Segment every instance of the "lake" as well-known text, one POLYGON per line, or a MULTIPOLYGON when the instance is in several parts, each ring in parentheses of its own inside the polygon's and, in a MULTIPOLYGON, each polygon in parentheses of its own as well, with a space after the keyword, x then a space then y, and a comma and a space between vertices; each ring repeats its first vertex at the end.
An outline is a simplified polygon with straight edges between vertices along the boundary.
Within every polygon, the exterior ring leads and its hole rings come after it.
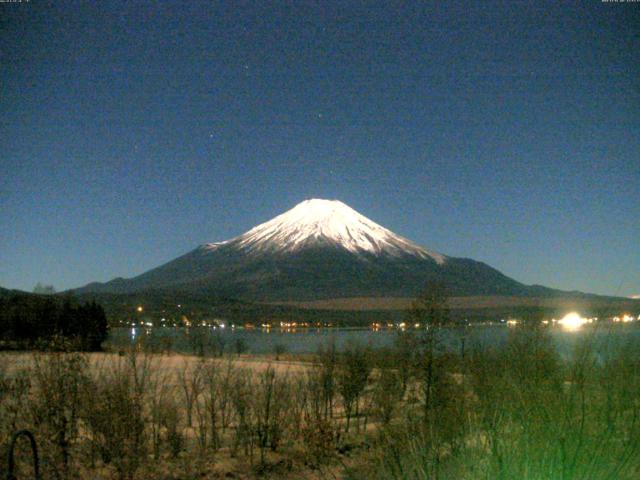
MULTIPOLYGON (((106 343, 109 348, 118 349, 141 341, 151 351, 170 350, 185 353, 201 353, 210 354, 221 351, 261 354, 272 353, 276 351, 303 354, 315 353, 321 348, 334 344, 339 351, 351 342, 378 348, 392 346, 399 332, 393 329, 384 330, 336 328, 300 329, 295 331, 254 329, 214 329, 210 327, 181 328, 173 327, 147 328, 113 328, 106 343)), ((596 326, 586 326, 576 331, 567 331, 558 326, 548 327, 551 336, 563 356, 569 355, 580 341, 591 338, 595 339, 599 349, 615 348, 629 342, 640 345, 640 324, 622 324, 604 323, 596 326)), ((443 346, 451 350, 459 351, 464 344, 465 348, 501 346, 515 329, 501 324, 472 326, 461 328, 441 329, 440 334, 443 346)), ((419 335, 420 331, 412 331, 419 335)))

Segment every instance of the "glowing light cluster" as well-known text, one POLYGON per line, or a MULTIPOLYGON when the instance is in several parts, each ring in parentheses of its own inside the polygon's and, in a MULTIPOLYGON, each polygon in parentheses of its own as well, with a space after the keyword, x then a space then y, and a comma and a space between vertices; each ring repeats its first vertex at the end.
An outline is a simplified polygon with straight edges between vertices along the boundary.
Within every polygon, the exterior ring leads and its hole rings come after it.
POLYGON ((635 320, 633 316, 626 314, 625 314, 620 317, 616 316, 617 317, 613 317, 613 322, 621 322, 625 323, 632 322, 635 320))
POLYGON ((570 312, 557 322, 561 325, 568 330, 576 330, 582 327, 586 323, 588 323, 588 319, 581 317, 577 312, 570 312))

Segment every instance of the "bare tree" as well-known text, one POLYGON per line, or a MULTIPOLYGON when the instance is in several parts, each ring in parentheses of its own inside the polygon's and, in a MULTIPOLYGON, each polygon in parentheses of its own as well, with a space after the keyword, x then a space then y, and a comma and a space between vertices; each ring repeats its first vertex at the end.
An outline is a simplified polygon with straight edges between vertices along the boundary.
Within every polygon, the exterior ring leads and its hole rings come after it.
POLYGON ((187 424, 188 428, 192 426, 194 403, 202 391, 202 364, 198 363, 196 367, 193 367, 189 361, 185 360, 181 368, 178 373, 178 383, 183 393, 185 403, 187 424))
MULTIPOLYGON (((360 345, 355 344, 346 347, 339 360, 337 378, 338 390, 343 400, 343 405, 346 418, 346 426, 345 431, 349 432, 350 422, 353 415, 357 418, 359 413, 359 400, 367 384, 372 368, 370 361, 370 350, 360 345)), ((359 430, 359 421, 356 426, 359 430)))
POLYGON ((439 328, 448 325, 450 321, 450 314, 448 304, 448 295, 445 287, 442 283, 432 282, 427 284, 421 293, 414 301, 408 312, 408 322, 421 328, 422 333, 419 339, 419 346, 418 371, 421 377, 423 394, 425 421, 428 419, 436 386, 442 376, 436 367, 436 359, 439 328))

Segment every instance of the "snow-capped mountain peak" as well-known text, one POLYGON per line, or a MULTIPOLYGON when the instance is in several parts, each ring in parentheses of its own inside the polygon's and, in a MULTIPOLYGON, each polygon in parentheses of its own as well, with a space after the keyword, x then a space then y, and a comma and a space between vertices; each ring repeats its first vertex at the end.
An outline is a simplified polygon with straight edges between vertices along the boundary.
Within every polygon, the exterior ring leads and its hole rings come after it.
POLYGON ((444 263, 446 257, 441 254, 429 251, 381 226, 360 214, 345 204, 337 200, 311 199, 300 203, 293 208, 265 223, 258 225, 242 235, 226 242, 208 244, 206 248, 213 250, 224 244, 233 244, 250 252, 270 251, 275 252, 293 252, 306 246, 322 243, 332 244, 346 249, 354 253, 386 254, 394 256, 410 255, 425 258, 431 258, 439 264, 444 263))

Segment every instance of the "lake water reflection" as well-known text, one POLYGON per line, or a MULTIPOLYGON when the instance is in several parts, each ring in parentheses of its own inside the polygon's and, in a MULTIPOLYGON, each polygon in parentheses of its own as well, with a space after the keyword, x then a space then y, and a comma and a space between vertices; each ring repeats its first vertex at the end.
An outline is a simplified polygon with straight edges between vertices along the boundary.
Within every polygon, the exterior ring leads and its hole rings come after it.
MULTIPOLYGON (((159 351, 169 350, 186 353, 212 353, 216 351, 232 352, 239 351, 258 354, 271 353, 276 351, 294 353, 316 353, 320 348, 335 344, 338 351, 351 342, 366 345, 376 348, 392 346, 398 334, 397 330, 348 329, 336 328, 303 329, 292 332, 279 330, 214 329, 209 327, 183 328, 141 328, 113 328, 107 342, 111 348, 116 349, 142 341, 150 351, 159 351)), ((558 327, 549 327, 549 332, 562 355, 569 355, 580 341, 594 339, 599 350, 615 348, 630 342, 640 344, 640 329, 638 325, 616 325, 608 323, 595 326, 587 326, 577 331, 568 331, 558 327)), ((444 347, 452 350, 469 349, 476 346, 484 348, 503 345, 514 329, 507 326, 494 324, 440 330, 440 337, 444 347)), ((412 331, 413 334, 420 335, 420 331, 412 331)))

